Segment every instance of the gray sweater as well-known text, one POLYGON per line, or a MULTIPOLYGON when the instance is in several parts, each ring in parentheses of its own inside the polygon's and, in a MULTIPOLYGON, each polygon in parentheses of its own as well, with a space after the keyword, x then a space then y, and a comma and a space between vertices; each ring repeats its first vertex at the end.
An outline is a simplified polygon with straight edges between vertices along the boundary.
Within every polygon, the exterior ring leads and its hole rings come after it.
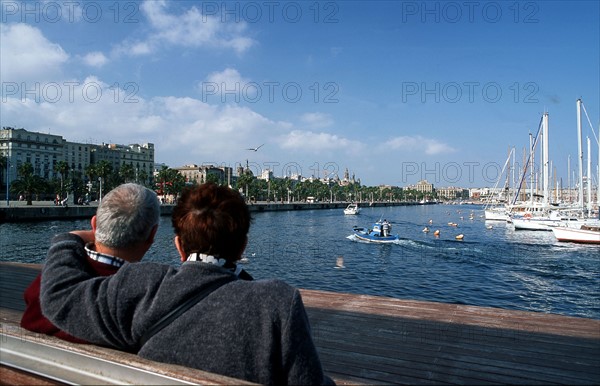
POLYGON ((43 313, 57 326, 73 335, 94 343, 137 353, 147 359, 186 366, 264 384, 315 384, 332 383, 331 379, 325 376, 312 339, 308 320, 299 291, 279 280, 265 280, 251 281, 239 280, 229 271, 214 265, 198 262, 185 262, 179 270, 164 264, 148 263, 125 264, 114 276, 97 278, 87 264, 83 241, 73 234, 60 234, 53 239, 42 274, 41 302, 43 313), (152 337, 140 348, 141 337, 155 323, 191 295, 218 281, 225 283, 152 337))

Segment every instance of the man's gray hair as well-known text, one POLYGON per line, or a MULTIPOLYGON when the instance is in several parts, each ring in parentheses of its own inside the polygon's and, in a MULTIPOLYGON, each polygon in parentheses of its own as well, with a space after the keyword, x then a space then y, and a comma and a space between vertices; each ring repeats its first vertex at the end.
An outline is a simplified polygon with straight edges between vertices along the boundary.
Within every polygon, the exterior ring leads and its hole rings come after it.
POLYGON ((160 214, 160 204, 155 192, 138 184, 128 183, 119 186, 112 190, 103 198, 96 212, 96 229, 95 238, 97 242, 112 248, 127 248, 147 240, 154 225, 158 225, 160 214))

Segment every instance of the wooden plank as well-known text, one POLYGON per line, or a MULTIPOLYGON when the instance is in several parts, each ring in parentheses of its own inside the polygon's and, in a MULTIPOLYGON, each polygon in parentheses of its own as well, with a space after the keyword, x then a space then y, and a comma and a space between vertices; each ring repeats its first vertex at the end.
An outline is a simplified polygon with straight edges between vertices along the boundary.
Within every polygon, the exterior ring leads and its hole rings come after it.
POLYGON ((587 384, 600 382, 600 321, 588 319, 528 312, 385 298, 363 295, 339 294, 319 291, 301 290, 313 327, 315 340, 327 371, 336 372, 341 368, 345 369, 343 376, 360 377, 364 375, 357 363, 376 371, 369 373, 371 383, 386 382, 397 377, 409 383, 486 383, 545 384, 556 383, 587 384))
MULTIPOLYGON (((313 330, 314 340, 326 371, 339 384, 449 384, 600 384, 600 320, 531 312, 360 295, 311 290, 300 290, 313 330)), ((1 263, 2 278, 7 277, 8 284, 0 284, 3 293, 6 287, 9 298, 22 295, 21 291, 36 276, 39 266, 20 265, 8 273, 1 263)), ((20 301, 8 298, 17 310, 20 301)), ((5 311, 0 310, 3 320, 7 320, 5 311)), ((90 351, 105 349, 91 346, 90 351)), ((15 320, 20 319, 20 312, 16 311, 15 320)))

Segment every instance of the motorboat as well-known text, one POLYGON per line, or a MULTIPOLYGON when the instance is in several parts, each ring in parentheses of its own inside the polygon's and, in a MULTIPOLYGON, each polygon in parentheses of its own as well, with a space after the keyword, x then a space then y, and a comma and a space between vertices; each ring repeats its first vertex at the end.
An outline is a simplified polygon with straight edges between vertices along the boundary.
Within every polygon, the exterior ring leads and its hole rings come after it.
POLYGON ((392 234, 392 225, 388 222, 386 220, 382 221, 380 220, 373 224, 372 228, 368 228, 358 227, 353 228, 354 235, 358 240, 373 243, 393 243, 400 239, 397 234, 392 234))
POLYGON ((360 210, 360 209, 358 205, 359 204, 351 203, 344 209, 344 214, 349 215, 354 215, 359 214, 360 210))

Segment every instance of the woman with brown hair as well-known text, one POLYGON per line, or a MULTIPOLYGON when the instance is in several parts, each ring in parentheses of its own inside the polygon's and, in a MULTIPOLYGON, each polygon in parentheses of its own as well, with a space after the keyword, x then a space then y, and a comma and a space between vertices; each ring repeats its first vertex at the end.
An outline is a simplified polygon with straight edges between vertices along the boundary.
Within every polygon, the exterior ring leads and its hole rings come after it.
POLYGON ((57 236, 52 242, 42 276, 42 309, 51 321, 69 333, 92 342, 136 352, 144 358, 186 366, 263 384, 332 384, 332 380, 324 374, 311 334, 309 323, 299 291, 280 280, 239 280, 246 277, 236 264, 245 249, 250 223, 250 213, 240 194, 228 188, 210 184, 203 184, 184 193, 177 203, 172 220, 175 232, 175 243, 183 262, 180 269, 156 263, 125 264, 114 276, 94 279, 85 266, 83 241, 72 234, 57 236))

